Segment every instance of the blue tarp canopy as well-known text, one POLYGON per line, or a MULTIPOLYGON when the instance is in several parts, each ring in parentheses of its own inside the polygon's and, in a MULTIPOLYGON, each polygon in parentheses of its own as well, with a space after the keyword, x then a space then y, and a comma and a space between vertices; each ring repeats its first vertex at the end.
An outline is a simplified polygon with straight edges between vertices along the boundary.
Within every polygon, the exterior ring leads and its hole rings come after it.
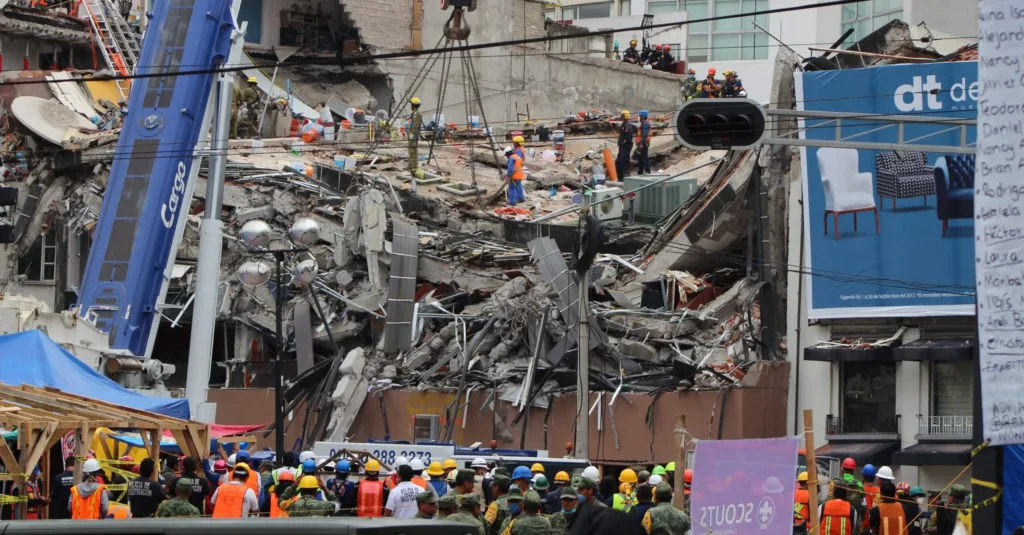
POLYGON ((88 366, 37 329, 23 332, 0 336, 0 382, 13 386, 25 384, 41 387, 57 388, 65 392, 118 405, 188 420, 189 416, 189 406, 187 400, 148 396, 128 390, 88 366))

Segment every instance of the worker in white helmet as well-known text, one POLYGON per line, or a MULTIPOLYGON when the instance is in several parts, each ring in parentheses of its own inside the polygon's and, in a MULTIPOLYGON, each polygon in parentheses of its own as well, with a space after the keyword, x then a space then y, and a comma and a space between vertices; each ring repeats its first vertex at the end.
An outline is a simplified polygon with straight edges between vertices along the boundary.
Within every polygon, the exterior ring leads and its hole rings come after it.
POLYGON ((99 462, 95 459, 87 459, 82 466, 83 482, 76 485, 72 488, 69 503, 72 519, 87 520, 106 519, 109 509, 109 495, 104 485, 98 482, 97 478, 103 474, 99 462))
POLYGON ((387 477, 384 485, 386 490, 389 492, 401 482, 399 478, 398 468, 402 466, 410 466, 410 460, 403 456, 399 456, 395 461, 392 474, 387 477))
POLYGON ((409 465, 413 472, 412 483, 427 491, 428 487, 428 484, 425 478, 421 476, 426 467, 420 458, 414 458, 410 460, 409 465))

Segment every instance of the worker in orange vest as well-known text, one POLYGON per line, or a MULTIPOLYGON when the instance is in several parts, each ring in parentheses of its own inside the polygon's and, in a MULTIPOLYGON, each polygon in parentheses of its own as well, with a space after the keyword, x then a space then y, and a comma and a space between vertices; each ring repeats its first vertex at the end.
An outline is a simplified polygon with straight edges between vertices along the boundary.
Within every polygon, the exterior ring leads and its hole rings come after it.
MULTIPOLYGON (((43 518, 42 512, 42 508, 50 503, 50 499, 41 495, 39 490, 38 479, 40 474, 40 470, 37 466, 30 477, 25 480, 25 496, 27 499, 27 512, 24 519, 29 520, 37 520, 43 518)), ((16 485, 12 489, 11 494, 16 497, 20 496, 20 490, 16 485)))
POLYGON ((102 472, 99 462, 95 459, 88 459, 84 462, 82 470, 84 481, 74 486, 71 490, 71 496, 69 500, 69 506, 73 520, 99 519, 107 517, 109 507, 109 496, 104 484, 96 481, 102 472))
POLYGON ((902 505, 896 500, 896 485, 889 481, 884 481, 881 486, 880 491, 881 492, 879 501, 868 513, 868 525, 876 535, 899 535, 907 533, 907 519, 902 505))
POLYGON ((508 202, 510 206, 514 206, 518 203, 527 201, 523 185, 525 178, 525 170, 524 166, 525 154, 523 147, 525 141, 522 136, 517 136, 513 138, 515 147, 506 147, 504 153, 508 160, 506 172, 506 176, 508 180, 508 202))
POLYGON ((867 512, 873 508, 880 492, 880 488, 876 481, 877 469, 871 464, 865 464, 862 470, 862 484, 864 492, 864 517, 862 520, 862 530, 868 529, 868 516, 867 512))
POLYGON ((410 466, 410 462, 405 456, 399 456, 396 460, 393 466, 394 472, 385 478, 384 485, 385 489, 390 492, 392 490, 401 482, 398 473, 398 469, 402 466, 410 466))
POLYGON ((288 515, 282 508, 283 502, 287 502, 287 500, 282 500, 281 495, 295 482, 295 475, 291 472, 282 471, 278 474, 278 483, 272 483, 270 487, 270 518, 287 517, 288 515))
POLYGON ((251 471, 242 463, 238 463, 232 473, 232 481, 219 487, 211 498, 211 502, 214 507, 213 518, 240 518, 259 513, 259 505, 257 495, 247 484, 251 471))
POLYGON ((426 468, 423 462, 417 458, 413 458, 409 464, 413 472, 413 477, 411 481, 414 484, 425 490, 427 490, 428 485, 426 480, 422 476, 422 471, 426 468))
POLYGON ((818 535, 854 535, 854 528, 857 524, 857 512, 847 500, 847 493, 846 482, 841 479, 836 479, 833 486, 833 498, 824 503, 820 508, 820 521, 818 535))
POLYGON ((362 517, 382 517, 385 503, 387 490, 384 487, 384 483, 379 478, 380 465, 378 461, 371 459, 365 465, 366 478, 358 483, 357 492, 357 516, 362 517))
POLYGON ((799 474, 797 480, 797 488, 795 492, 794 519, 794 534, 798 533, 803 534, 807 533, 808 525, 810 518, 809 504, 808 473, 805 471, 799 474))

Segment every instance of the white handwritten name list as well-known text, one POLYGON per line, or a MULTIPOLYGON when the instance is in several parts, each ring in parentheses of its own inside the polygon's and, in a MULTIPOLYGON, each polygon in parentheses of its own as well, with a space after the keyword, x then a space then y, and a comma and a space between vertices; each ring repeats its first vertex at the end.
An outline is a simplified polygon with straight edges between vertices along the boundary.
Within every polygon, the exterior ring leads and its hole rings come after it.
POLYGON ((1024 214, 1024 66, 1024 3, 1019 0, 986 0, 979 3, 979 79, 982 90, 979 102, 978 139, 975 172, 975 222, 977 293, 983 424, 985 438, 995 445, 1024 443, 1024 214))

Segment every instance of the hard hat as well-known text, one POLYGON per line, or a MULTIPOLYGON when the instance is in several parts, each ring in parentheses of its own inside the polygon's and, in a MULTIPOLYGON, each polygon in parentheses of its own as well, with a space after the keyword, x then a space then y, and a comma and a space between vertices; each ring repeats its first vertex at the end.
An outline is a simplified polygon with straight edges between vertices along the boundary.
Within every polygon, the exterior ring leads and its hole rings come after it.
POLYGON ((570 482, 570 478, 567 472, 563 471, 560 471, 556 473, 554 480, 556 482, 570 482))
POLYGON ((532 481, 534 489, 539 490, 546 490, 550 487, 547 479, 544 474, 538 473, 533 477, 532 481))
POLYGON ((687 483, 692 483, 693 475, 693 471, 690 469, 685 469, 684 472, 684 482, 687 483))
POLYGON ((531 473, 532 472, 539 472, 544 473, 544 468, 542 464, 540 463, 534 463, 530 468, 531 473))
POLYGON ((444 475, 444 470, 442 467, 441 463, 437 461, 432 461, 427 469, 427 474, 431 476, 439 476, 444 475))
POLYGON ((631 115, 629 110, 623 110, 621 113, 622 117, 625 119, 630 119, 631 115))
POLYGON ((797 482, 807 482, 808 480, 808 473, 805 471, 799 474, 797 478, 797 482))
POLYGON ((521 145, 525 143, 525 139, 521 136, 515 136, 512 141, 517 144, 521 145))
POLYGON ((842 468, 844 469, 848 469, 852 470, 856 468, 856 461, 852 458, 845 458, 842 463, 842 468))
POLYGON ((281 470, 278 475, 278 480, 281 482, 292 482, 295 480, 295 476, 293 472, 285 470, 281 470))
POLYGON ((449 472, 446 478, 447 482, 452 485, 454 485, 456 481, 457 474, 457 470, 452 470, 454 471, 449 472))
POLYGON ((100 471, 101 469, 99 462, 95 459, 87 459, 83 466, 83 472, 89 474, 95 473, 100 471))
POLYGON ((235 465, 234 470, 237 471, 241 470, 247 472, 251 469, 248 464, 243 462, 240 462, 235 465))
POLYGON ((485 459, 479 457, 472 460, 471 467, 474 468, 482 468, 487 469, 487 463, 485 459))
POLYGON ((258 83, 258 80, 255 78, 257 77, 249 77, 247 80, 248 83, 258 83))
POLYGON ((455 469, 457 468, 457 464, 455 460, 451 459, 445 459, 442 466, 446 470, 451 469, 455 469))
POLYGON ((656 44, 654 47, 655 50, 660 50, 662 49, 662 45, 660 44, 656 44))
POLYGON ((879 470, 878 468, 877 476, 879 479, 890 480, 890 481, 895 479, 891 468, 887 466, 882 466, 879 470))
POLYGON ((533 475, 529 468, 525 466, 519 466, 514 469, 511 480, 524 479, 531 479, 533 475))
POLYGON ((711 75, 715 75, 717 71, 716 70, 714 67, 708 69, 708 74, 711 75))
POLYGON ((314 474, 316 471, 316 461, 312 459, 308 459, 302 462, 302 472, 306 474, 314 474))
POLYGON ((402 466, 408 466, 410 465, 409 461, 406 457, 402 456, 399 456, 393 465, 396 468, 402 466))
POLYGON ((417 458, 413 458, 409 464, 410 468, 415 472, 420 472, 425 469, 425 466, 421 460, 417 458))
POLYGON ((649 113, 648 110, 644 109, 639 112, 639 116, 642 118, 644 118, 648 117, 649 113))
POLYGON ((637 40, 634 39, 630 41, 630 45, 633 46, 637 45, 637 40))
POLYGON ((655 487, 660 483, 663 481, 663 477, 660 475, 652 475, 648 481, 648 484, 653 487, 655 487))
POLYGON ((630 483, 637 483, 637 474, 633 469, 627 468, 620 472, 618 480, 621 482, 630 483))
POLYGON ((315 459, 315 454, 311 451, 307 451, 300 452, 299 459, 299 463, 302 463, 306 461, 306 460, 315 459))
POLYGON ((599 472, 597 468, 593 466, 589 466, 584 469, 582 473, 582 477, 583 477, 596 482, 600 477, 599 472))
POLYGON ((514 151, 514 148, 511 146, 506 146, 504 150, 504 154, 506 157, 511 155, 514 151))
POLYGON ((345 460, 339 460, 335 468, 335 473, 349 473, 351 469, 349 461, 345 460))
POLYGON ((674 462, 669 462, 665 467, 665 471, 668 472, 674 472, 676 467, 675 466, 675 462, 673 461, 674 462))
POLYGON ((123 455, 119 460, 123 462, 134 462, 134 460, 132 456, 128 455, 123 455))
POLYGON ((910 489, 909 494, 912 498, 927 496, 921 488, 922 487, 915 486, 910 489))
POLYGON ((410 100, 410 104, 417 106, 419 106, 421 103, 420 99, 417 97, 412 97, 410 100))
POLYGON ((731 69, 727 69, 723 71, 723 75, 725 76, 729 76, 734 74, 734 70, 733 72, 731 69))
POLYGON ((671 50, 671 46, 667 44, 663 47, 664 51, 669 51, 671 50))
MULTIPOLYGON (((874 466, 870 464, 866 464, 862 469, 862 473, 865 478, 872 478, 876 476, 877 471, 874 466)), ((843 468, 846 468, 845 463, 843 468)))
POLYGON ((249 462, 251 458, 250 453, 246 450, 242 449, 237 452, 236 457, 236 463, 241 462, 249 462))
POLYGON ((228 466, 226 462, 222 460, 217 460, 214 464, 214 471, 222 473, 227 471, 228 466))
POLYGON ((381 467, 379 462, 375 459, 371 459, 366 462, 365 467, 365 471, 369 473, 372 472, 377 473, 375 472, 380 472, 381 467))
POLYGON ((236 464, 236 454, 231 454, 228 458, 227 462, 227 466, 233 468, 236 464))
POLYGON ((319 488, 319 484, 316 477, 307 475, 307 476, 302 477, 299 483, 299 490, 317 489, 319 488))
POLYGON ((900 494, 909 495, 910 491, 910 485, 908 482, 904 481, 897 484, 896 487, 897 493, 900 494))
POLYGON ((651 474, 654 475, 658 475, 662 476, 665 475, 666 471, 665 467, 664 467, 660 465, 656 465, 652 470, 651 474))

